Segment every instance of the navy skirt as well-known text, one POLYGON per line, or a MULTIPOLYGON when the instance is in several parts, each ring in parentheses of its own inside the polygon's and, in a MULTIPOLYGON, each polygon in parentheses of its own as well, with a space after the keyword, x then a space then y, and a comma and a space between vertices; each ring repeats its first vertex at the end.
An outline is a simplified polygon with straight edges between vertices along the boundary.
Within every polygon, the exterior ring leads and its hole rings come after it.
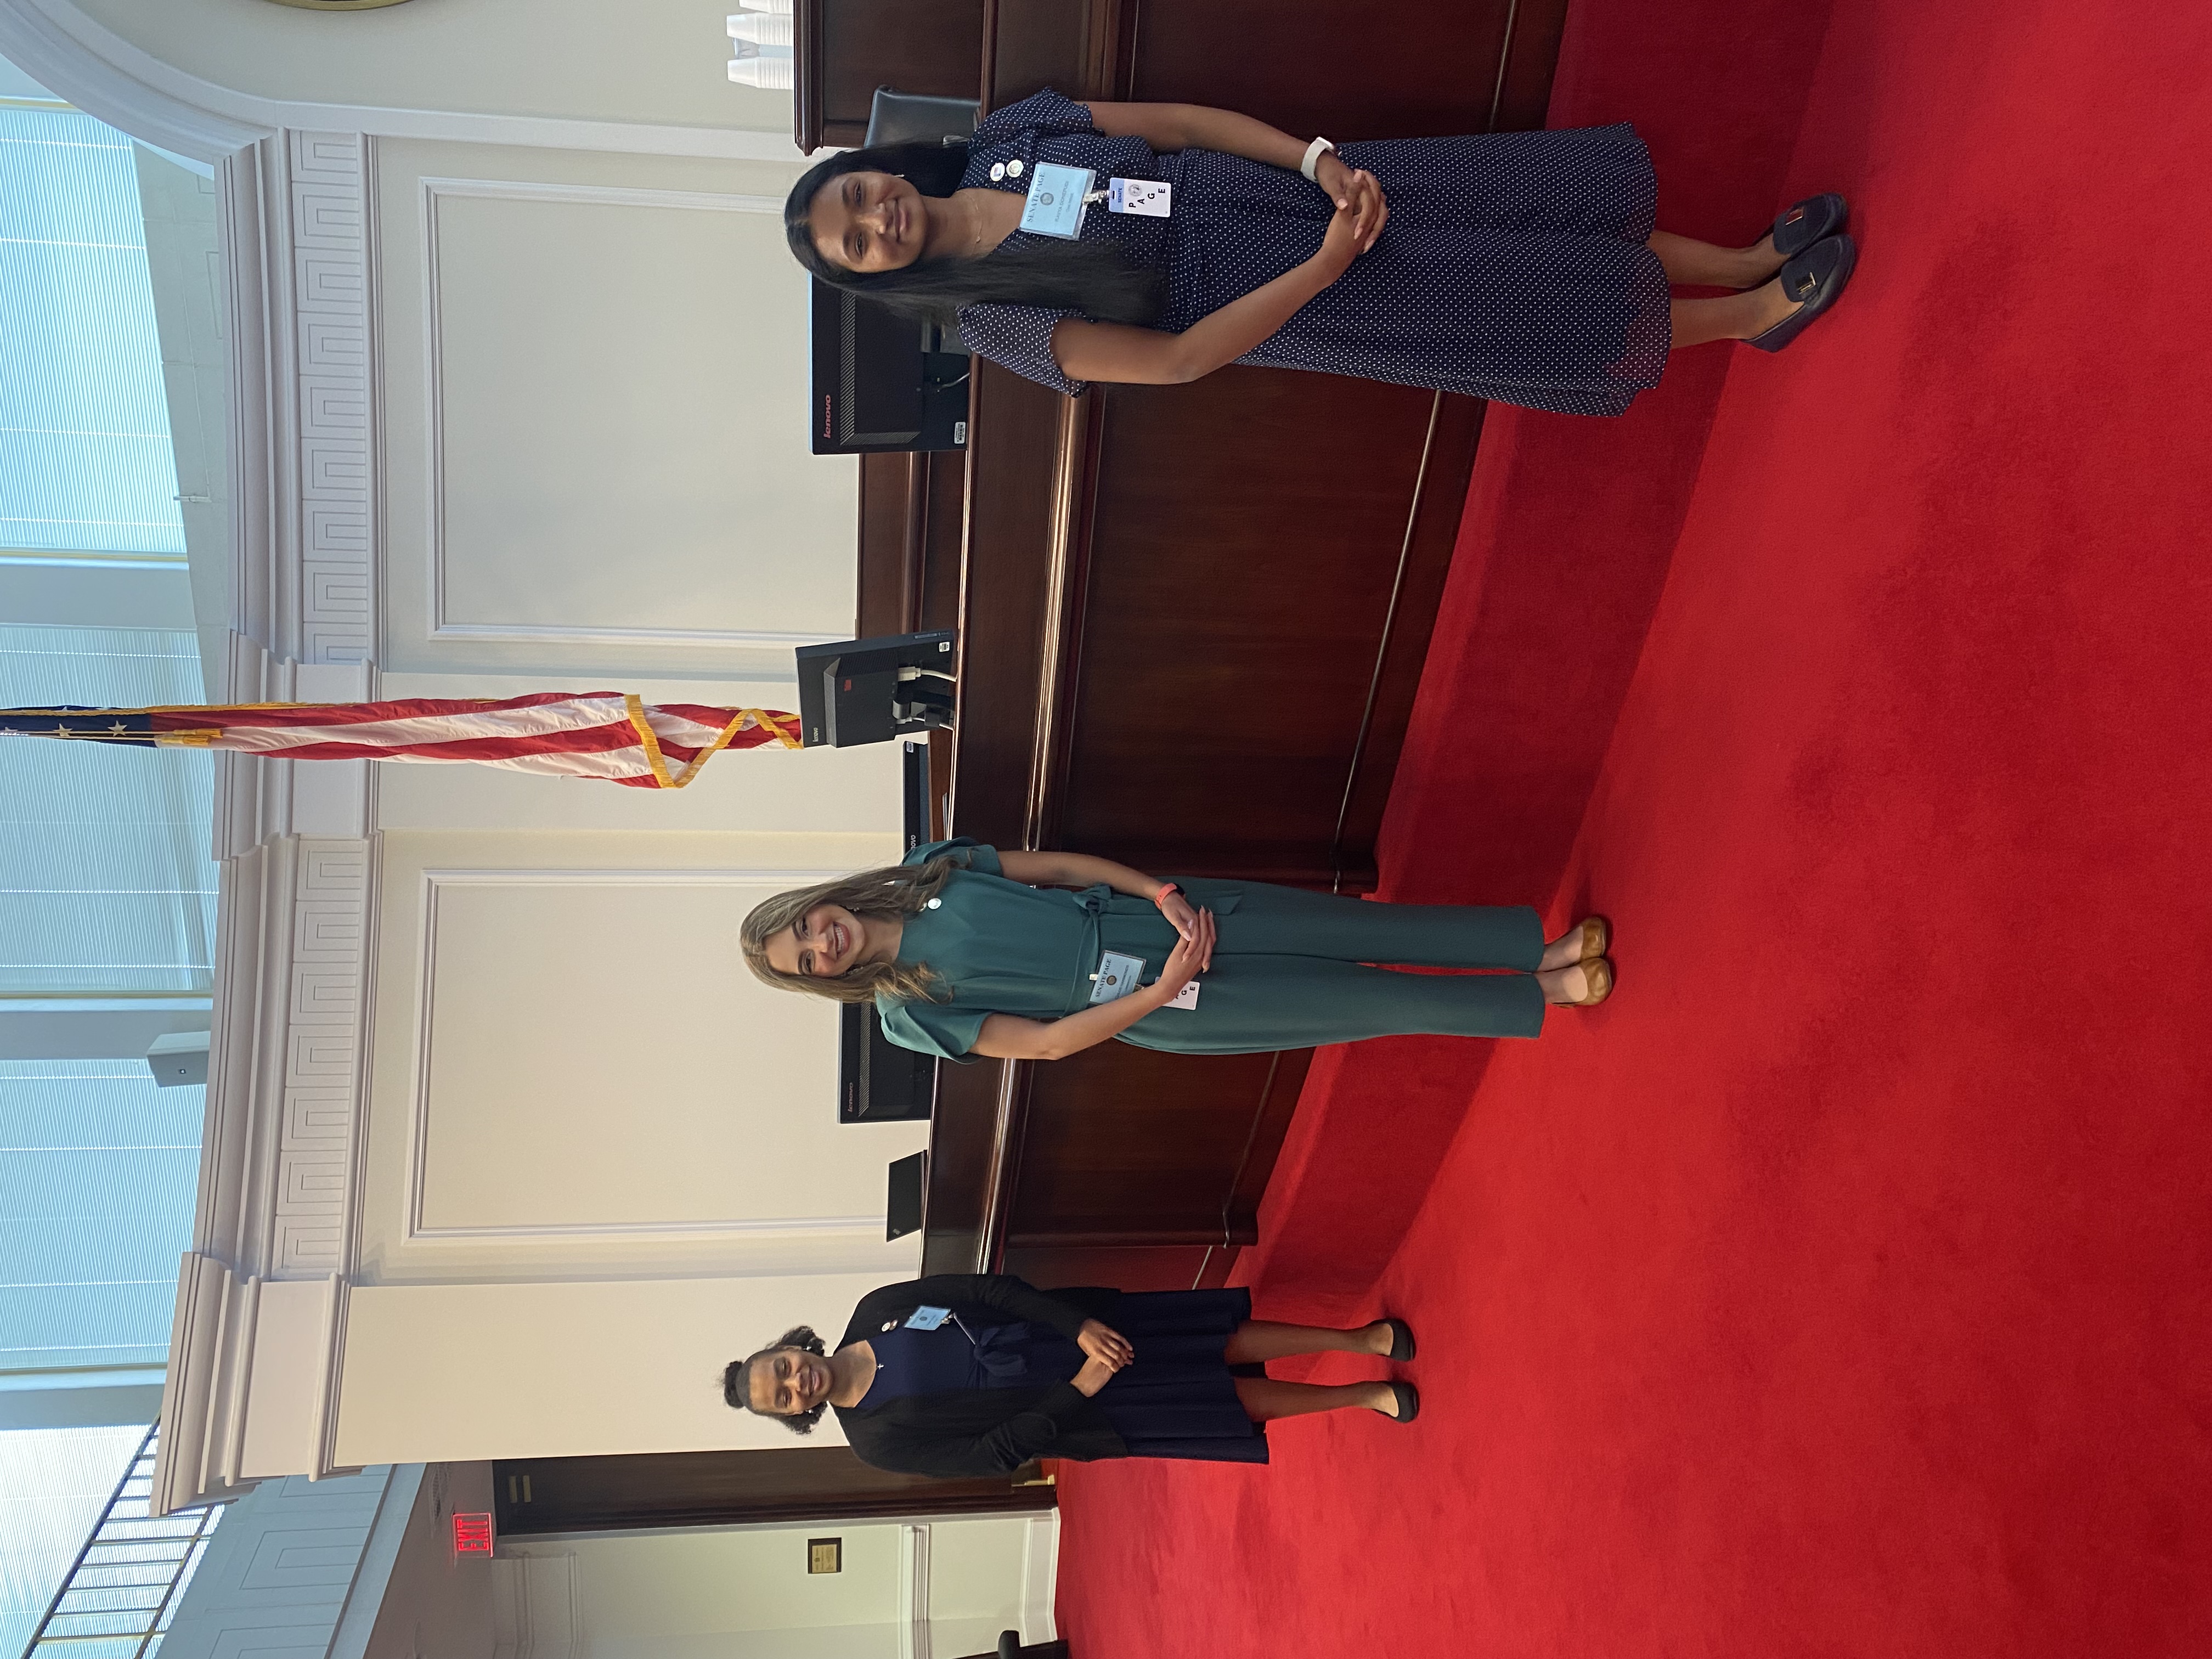
POLYGON ((1189 1459, 1264 1464, 1269 1460, 1263 1426, 1250 1419, 1238 1397, 1225 1356, 1226 1340, 1251 1316, 1249 1291, 1241 1289, 1125 1293, 1110 1324, 1132 1344, 1136 1358, 1103 1388, 1096 1400, 1133 1457, 1189 1459))

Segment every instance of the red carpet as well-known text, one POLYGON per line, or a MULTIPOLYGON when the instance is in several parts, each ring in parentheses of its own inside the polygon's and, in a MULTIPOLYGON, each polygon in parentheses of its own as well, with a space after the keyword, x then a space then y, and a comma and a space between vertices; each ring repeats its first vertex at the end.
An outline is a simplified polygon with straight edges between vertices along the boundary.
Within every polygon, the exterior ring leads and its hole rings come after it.
POLYGON ((1530 1044, 1376 1043, 1323 1055, 1268 1199, 1265 1246, 1241 1263, 1265 1316, 1402 1311, 1422 1332, 1420 1424, 1332 1418, 1282 1425, 1268 1470, 1132 1463, 1067 1472, 1059 1614, 1079 1659, 1407 1655, 2200 1656, 2212 1652, 2212 330, 2194 289, 2212 249, 2198 179, 2212 142, 2212 10, 1839 0, 1826 21, 1800 7, 1576 0, 1554 124, 1634 117, 1655 145, 1668 225, 1723 235, 1808 189, 1848 190, 1864 259, 1838 313, 1786 355, 1696 354, 1622 422, 1494 414, 1389 830, 1392 896, 1555 896, 1555 919, 1601 908, 1619 928, 1620 994, 1530 1044))

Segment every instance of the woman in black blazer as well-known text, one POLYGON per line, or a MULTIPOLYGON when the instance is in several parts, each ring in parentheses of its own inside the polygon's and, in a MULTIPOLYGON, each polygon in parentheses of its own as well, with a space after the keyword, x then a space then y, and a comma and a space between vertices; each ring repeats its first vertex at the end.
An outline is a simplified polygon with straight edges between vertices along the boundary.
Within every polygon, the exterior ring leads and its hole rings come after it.
POLYGON ((1244 1290, 1138 1292, 1089 1287, 1041 1292, 1015 1276, 937 1275, 883 1287, 860 1302, 834 1353, 805 1326, 724 1370, 726 1403, 781 1419, 804 1434, 832 1407, 855 1454, 884 1470, 948 1478, 1008 1474, 1038 1456, 1091 1461, 1134 1455, 1266 1463, 1265 1424, 1276 1419, 1329 1409, 1364 1408, 1409 1423, 1419 1408, 1415 1389, 1404 1382, 1316 1385, 1267 1378, 1264 1362, 1299 1354, 1342 1351, 1407 1361, 1414 1356, 1411 1329, 1394 1318, 1346 1331, 1253 1321, 1244 1290))

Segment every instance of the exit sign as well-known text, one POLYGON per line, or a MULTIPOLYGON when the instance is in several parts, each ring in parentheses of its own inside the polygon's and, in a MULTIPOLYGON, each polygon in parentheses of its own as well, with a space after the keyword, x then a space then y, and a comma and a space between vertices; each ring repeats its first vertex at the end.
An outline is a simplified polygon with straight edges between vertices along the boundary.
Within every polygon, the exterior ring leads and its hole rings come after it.
POLYGON ((493 1516, 489 1513, 455 1513, 452 1518, 454 1551, 457 1555, 473 1554, 489 1556, 493 1553, 493 1516))

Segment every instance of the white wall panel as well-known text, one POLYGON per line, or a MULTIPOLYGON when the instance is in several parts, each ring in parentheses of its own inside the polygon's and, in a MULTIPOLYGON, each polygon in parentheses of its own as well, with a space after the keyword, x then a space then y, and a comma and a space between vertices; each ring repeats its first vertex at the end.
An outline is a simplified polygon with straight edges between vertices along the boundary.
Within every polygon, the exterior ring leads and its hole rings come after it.
POLYGON ((854 609, 856 469, 849 458, 814 458, 806 447, 805 280, 785 246, 779 206, 789 174, 766 166, 392 142, 378 148, 379 264, 388 514, 384 666, 420 672, 529 670, 725 676, 788 673, 793 643, 848 635, 854 609))
POLYGON ((248 1480, 317 1469, 321 1434, 320 1411, 335 1295, 331 1284, 320 1280, 270 1281, 251 1289, 242 1310, 253 1324, 250 1382, 244 1401, 242 1452, 237 1473, 248 1480))
POLYGON ((534 1621, 524 1608, 512 1622, 558 1630, 571 1659, 889 1659, 905 1654, 945 1659, 994 1650, 1000 1630, 1019 1628, 1030 1642, 1050 1639, 1052 1578, 1025 1585, 1024 1572, 1057 1528, 1054 1512, 970 1516, 921 1522, 827 1521, 593 1536, 507 1539, 501 1548, 517 1598, 532 1595, 541 1608, 534 1621), (841 1539, 843 1570, 833 1576, 807 1573, 806 1539, 824 1534, 841 1539), (540 1580, 559 1583, 560 1605, 536 1589, 540 1580))
POLYGON ((865 1231, 881 1225, 883 1172, 849 1155, 854 1130, 838 1126, 834 1113, 836 1011, 832 1004, 775 991, 751 977, 733 945, 744 914, 790 881, 760 871, 426 871, 420 887, 424 959, 418 1025, 411 1230, 419 1236, 865 1231))
MULTIPOLYGON (((421 1483, 422 1470, 377 1468, 362 1474, 313 1482, 298 1476, 264 1483, 226 1512, 178 1607, 161 1650, 178 1659, 215 1659, 251 1655, 259 1659, 321 1659, 331 1651, 376 1534, 395 1549, 421 1483)), ((382 1583, 374 1582, 360 1587, 373 1601, 382 1583)))
POLYGON ((881 1281, 914 1270, 916 1241, 883 1241, 886 1166, 926 1142, 925 1124, 840 1125, 835 1119, 835 1010, 758 984, 743 967, 734 935, 745 910, 772 892, 884 854, 872 838, 668 832, 664 835, 388 833, 382 837, 374 1046, 360 1231, 363 1279, 542 1280, 578 1275, 866 1271, 881 1281), (826 846, 847 857, 816 866, 826 846))
MULTIPOLYGON (((800 1322, 834 1332, 883 1274, 848 1273, 527 1285, 421 1285, 359 1286, 351 1291, 337 1405, 336 1461, 341 1467, 389 1461, 442 1461, 775 1447, 794 1443, 782 1425, 725 1406, 719 1389, 721 1368, 800 1322)), ((839 1443, 835 1420, 824 1420, 811 1443, 839 1443)))
POLYGON ((517 0, 412 4, 343 19, 341 36, 329 17, 270 8, 260 0, 76 0, 83 12, 156 57, 218 85, 269 99, 642 124, 685 124, 792 132, 791 94, 732 86, 726 78, 726 6, 702 6, 687 0, 517 0))

